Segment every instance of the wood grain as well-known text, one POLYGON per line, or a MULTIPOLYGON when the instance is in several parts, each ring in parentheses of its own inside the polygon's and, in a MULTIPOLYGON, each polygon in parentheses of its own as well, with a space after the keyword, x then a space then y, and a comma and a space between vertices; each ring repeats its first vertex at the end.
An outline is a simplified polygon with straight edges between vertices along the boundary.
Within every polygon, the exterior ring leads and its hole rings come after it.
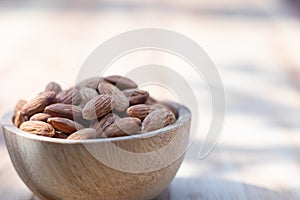
MULTIPOLYGON (((129 136, 125 137, 112 139, 66 140, 56 139, 29 134, 21 131, 11 122, 3 125, 3 132, 10 157, 15 168, 18 174, 24 182, 36 196, 44 200, 51 199, 92 199, 119 200, 144 200, 153 198, 160 194, 167 187, 181 165, 188 142, 191 118, 191 112, 186 108, 182 108, 183 111, 177 122, 151 135, 147 135, 133 138, 129 136)), ((12 111, 5 121, 9 122, 13 116, 12 111)))

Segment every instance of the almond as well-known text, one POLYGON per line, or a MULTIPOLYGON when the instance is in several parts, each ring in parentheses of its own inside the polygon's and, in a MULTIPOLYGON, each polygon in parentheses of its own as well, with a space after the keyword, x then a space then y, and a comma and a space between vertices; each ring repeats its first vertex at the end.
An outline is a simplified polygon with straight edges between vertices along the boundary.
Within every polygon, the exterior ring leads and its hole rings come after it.
POLYGON ((85 88, 80 89, 81 100, 81 104, 85 105, 88 102, 95 97, 99 95, 99 93, 94 89, 87 87, 83 87, 85 88))
POLYGON ((100 94, 106 94, 111 96, 112 98, 112 106, 116 111, 121 112, 125 111, 129 106, 129 101, 127 97, 125 96, 123 92, 118 89, 118 88, 111 84, 106 82, 100 82, 98 86, 98 90, 100 94))
POLYGON ((60 131, 55 131, 55 136, 54 134, 53 138, 66 139, 67 139, 68 135, 60 131))
POLYGON ((159 103, 162 105, 166 108, 173 112, 176 118, 177 120, 179 116, 179 112, 181 111, 181 105, 177 103, 170 101, 164 101, 159 103))
POLYGON ((113 113, 108 113, 107 115, 102 118, 98 123, 98 121, 91 126, 91 128, 93 128, 98 132, 104 132, 106 128, 121 118, 117 115, 113 113))
POLYGON ((18 127, 24 122, 28 120, 28 117, 22 114, 21 111, 18 111, 15 116, 14 119, 14 124, 17 128, 18 127))
POLYGON ((111 96, 104 94, 103 94, 94 98, 88 102, 85 106, 82 111, 82 115, 84 119, 89 120, 91 120, 105 116, 105 115, 111 111, 112 103, 112 101, 111 96))
POLYGON ((147 91, 138 89, 127 89, 122 91, 129 100, 130 104, 130 105, 141 104, 145 103, 147 100, 149 96, 149 93, 147 91))
POLYGON ((49 82, 51 83, 48 83, 45 89, 45 91, 51 91, 55 92, 56 95, 60 93, 62 90, 61 86, 57 83, 53 82, 49 82))
POLYGON ((127 78, 122 76, 117 75, 114 75, 106 77, 105 76, 104 80, 111 83, 120 89, 120 90, 129 89, 137 88, 138 86, 135 82, 130 79, 127 78))
POLYGON ((14 114, 13 121, 16 126, 34 134, 44 135, 50 137, 66 139, 85 139, 105 137, 114 137, 132 135, 159 129, 175 122, 179 115, 180 105, 167 102, 160 102, 151 97, 148 92, 137 88, 138 86, 135 82, 125 77, 118 75, 114 75, 103 78, 101 77, 94 77, 83 81, 71 88, 63 91, 61 87, 57 82, 50 82, 45 86, 45 91, 38 94, 38 96, 27 102, 23 99, 18 102, 14 109, 14 114))
POLYGON ((27 102, 26 100, 22 99, 20 99, 17 103, 14 109, 14 115, 16 115, 18 111, 21 111, 23 107, 27 102))
POLYGON ((44 111, 54 117, 61 117, 71 119, 73 120, 75 118, 76 120, 82 118, 81 111, 82 113, 82 109, 78 106, 75 106, 71 104, 56 103, 51 105, 50 105, 46 107, 44 111))
POLYGON ((72 133, 76 131, 85 128, 82 125, 69 119, 60 117, 52 117, 54 118, 49 118, 47 122, 53 126, 56 129, 65 133, 69 133, 68 134, 72 133))
POLYGON ((76 105, 80 104, 81 100, 80 94, 78 89, 74 88, 70 88, 72 89, 65 90, 61 92, 58 94, 57 94, 56 98, 58 103, 71 104, 76 105))
POLYGON ((146 132, 157 130, 169 125, 175 122, 176 120, 175 115, 169 110, 165 108, 161 108, 163 109, 158 109, 150 113, 144 120, 142 124, 142 129, 145 133, 146 132))
POLYGON ((104 137, 108 137, 108 138, 112 137, 116 137, 130 135, 138 134, 141 129, 141 120, 137 118, 129 117, 125 117, 127 118, 122 118, 118 120, 114 123, 107 127, 104 132, 104 137))
POLYGON ((162 106, 157 104, 153 105, 139 104, 140 105, 135 105, 128 108, 127 111, 127 112, 130 117, 134 117, 138 118, 142 120, 144 120, 144 119, 147 115, 155 110, 162 108, 164 107, 162 106))
POLYGON ((48 118, 49 118, 52 116, 46 113, 38 113, 34 115, 30 118, 30 121, 42 121, 47 122, 48 118))
POLYGON ((54 128, 51 125, 44 122, 38 121, 29 121, 22 123, 20 127, 21 130, 31 134, 39 135, 44 136, 50 137, 54 136, 55 132, 54 128))
POLYGON ((41 93, 36 97, 28 102, 24 105, 21 111, 23 115, 30 117, 35 114, 43 111, 45 107, 55 102, 55 93, 51 91, 47 92, 45 92, 41 93))
POLYGON ((86 128, 84 129, 83 129, 71 134, 67 139, 70 140, 79 140, 90 139, 94 139, 100 137, 99 134, 97 134, 95 129, 90 128, 86 128))

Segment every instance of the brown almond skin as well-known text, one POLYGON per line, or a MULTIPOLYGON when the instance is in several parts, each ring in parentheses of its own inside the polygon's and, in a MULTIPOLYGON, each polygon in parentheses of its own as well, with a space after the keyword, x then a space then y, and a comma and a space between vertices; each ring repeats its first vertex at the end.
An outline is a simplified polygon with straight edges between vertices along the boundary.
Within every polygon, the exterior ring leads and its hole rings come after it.
POLYGON ((144 132, 148 132, 160 129, 164 127, 174 123, 176 120, 175 115, 169 110, 165 108, 161 108, 163 109, 158 109, 150 113, 144 120, 142 124, 142 129, 144 132))
POLYGON ((55 102, 55 93, 51 91, 47 92, 43 92, 33 99, 27 102, 23 107, 21 111, 23 115, 27 115, 25 116, 30 117, 33 115, 37 113, 43 112, 44 108, 49 105, 55 102))
POLYGON ((72 88, 67 90, 61 91, 58 95, 57 93, 56 99, 58 103, 71 104, 76 105, 80 104, 81 100, 80 94, 78 89, 76 88, 72 88))
POLYGON ((55 131, 55 136, 54 134, 53 138, 63 139, 67 139, 68 135, 63 133, 64 132, 59 131, 55 131))
POLYGON ((21 130, 31 134, 39 135, 49 137, 53 137, 55 133, 55 131, 53 127, 51 125, 44 122, 38 121, 26 121, 20 125, 20 128, 21 130))
POLYGON ((127 89, 122 91, 129 100, 130 104, 131 105, 142 104, 146 102, 149 96, 149 93, 147 91, 138 89, 127 89))
POLYGON ((173 112, 177 120, 179 116, 179 112, 181 111, 181 105, 177 103, 170 101, 162 101, 164 102, 159 102, 161 106, 162 105, 166 108, 173 112))
POLYGON ((107 82, 100 82, 98 86, 98 90, 100 94, 106 94, 111 96, 112 98, 112 108, 119 112, 124 112, 129 106, 129 101, 125 94, 116 87, 113 85, 107 82))
POLYGON ((50 114, 44 113, 38 113, 34 115, 30 118, 30 121, 42 121, 47 122, 48 118, 52 117, 51 116, 50 114))
POLYGON ((88 102, 95 97, 99 95, 99 94, 95 89, 87 87, 83 87, 85 88, 80 89, 81 100, 81 104, 85 104, 84 105, 88 102))
POLYGON ((111 83, 112 84, 119 88, 120 90, 131 89, 137 88, 138 86, 135 82, 128 78, 121 76, 117 75, 114 75, 106 77, 105 76, 104 80, 111 83))
POLYGON ((125 117, 127 118, 122 118, 118 120, 114 123, 107 127, 105 131, 104 132, 104 137, 109 137, 107 138, 116 137, 131 135, 138 134, 141 129, 141 120, 137 118, 129 117, 125 117))
POLYGON ((82 125, 69 119, 60 117, 52 117, 54 118, 50 118, 46 121, 50 124, 56 129, 65 133, 70 134, 77 131, 78 130, 80 130, 84 128, 82 125))
POLYGON ((14 119, 14 124, 17 128, 18 127, 24 122, 28 120, 28 117, 22 114, 21 111, 18 111, 15 116, 14 119))
POLYGON ((164 107, 162 106, 157 104, 153 105, 139 104, 137 105, 132 106, 127 109, 127 112, 130 117, 135 117, 141 119, 139 120, 144 120, 144 119, 147 115, 155 110, 162 108, 164 107))
POLYGON ((70 104, 57 103, 50 105, 45 108, 44 112, 49 114, 53 117, 60 117, 67 118, 72 120, 75 118, 76 120, 82 118, 81 111, 82 113, 82 109, 78 106, 77 106, 70 104))
POLYGON ((108 126, 109 126, 121 118, 117 115, 113 113, 109 113, 103 117, 98 123, 98 121, 90 126, 92 127, 90 128, 94 128, 97 132, 104 132, 108 126))
POLYGON ((91 139, 95 139, 101 136, 98 135, 100 134, 97 134, 96 130, 91 128, 87 128, 80 130, 73 133, 70 136, 69 135, 67 139, 70 140, 78 140, 91 139))
POLYGON ((22 99, 20 99, 17 103, 14 109, 14 115, 16 115, 18 111, 21 111, 23 107, 27 102, 26 100, 22 99))
POLYGON ((102 94, 90 100, 85 106, 82 111, 82 115, 84 119, 88 120, 92 120, 103 117, 104 116, 111 111, 112 107, 112 100, 111 96, 104 94, 102 94))
POLYGON ((55 92, 56 95, 60 93, 62 90, 61 86, 57 83, 55 82, 51 82, 47 84, 45 88, 45 91, 51 91, 55 92))

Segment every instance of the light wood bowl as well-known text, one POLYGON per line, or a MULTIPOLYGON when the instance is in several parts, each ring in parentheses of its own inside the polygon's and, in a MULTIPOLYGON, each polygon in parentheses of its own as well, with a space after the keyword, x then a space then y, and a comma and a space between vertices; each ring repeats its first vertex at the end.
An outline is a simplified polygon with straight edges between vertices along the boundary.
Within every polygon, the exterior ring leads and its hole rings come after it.
POLYGON ((185 107, 181 105, 181 110, 177 123, 159 130, 134 136, 128 136, 116 138, 104 139, 76 140, 67 140, 43 137, 30 134, 24 132, 15 127, 12 122, 13 112, 8 113, 3 117, 2 124, 3 130, 8 151, 15 169, 23 181, 32 191, 36 195, 41 199, 54 200, 62 199, 107 200, 146 200, 153 199, 165 189, 174 177, 182 162, 188 144, 191 119, 191 112, 185 107))

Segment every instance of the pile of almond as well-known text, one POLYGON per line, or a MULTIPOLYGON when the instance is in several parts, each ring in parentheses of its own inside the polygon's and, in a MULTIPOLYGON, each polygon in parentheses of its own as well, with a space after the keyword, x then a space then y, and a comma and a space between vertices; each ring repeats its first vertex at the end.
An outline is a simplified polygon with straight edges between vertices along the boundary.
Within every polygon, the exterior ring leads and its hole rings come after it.
POLYGON ((29 101, 21 99, 15 107, 13 120, 15 125, 24 131, 33 134, 50 137, 75 140, 82 139, 107 138, 133 135, 160 129, 174 123, 178 117, 177 110, 173 107, 167 104, 161 104, 152 98, 147 91, 139 89, 137 84, 133 81, 125 77, 114 75, 103 78, 97 77, 86 80, 67 90, 62 90, 60 85, 54 82, 50 82, 46 87, 45 90, 29 101))

